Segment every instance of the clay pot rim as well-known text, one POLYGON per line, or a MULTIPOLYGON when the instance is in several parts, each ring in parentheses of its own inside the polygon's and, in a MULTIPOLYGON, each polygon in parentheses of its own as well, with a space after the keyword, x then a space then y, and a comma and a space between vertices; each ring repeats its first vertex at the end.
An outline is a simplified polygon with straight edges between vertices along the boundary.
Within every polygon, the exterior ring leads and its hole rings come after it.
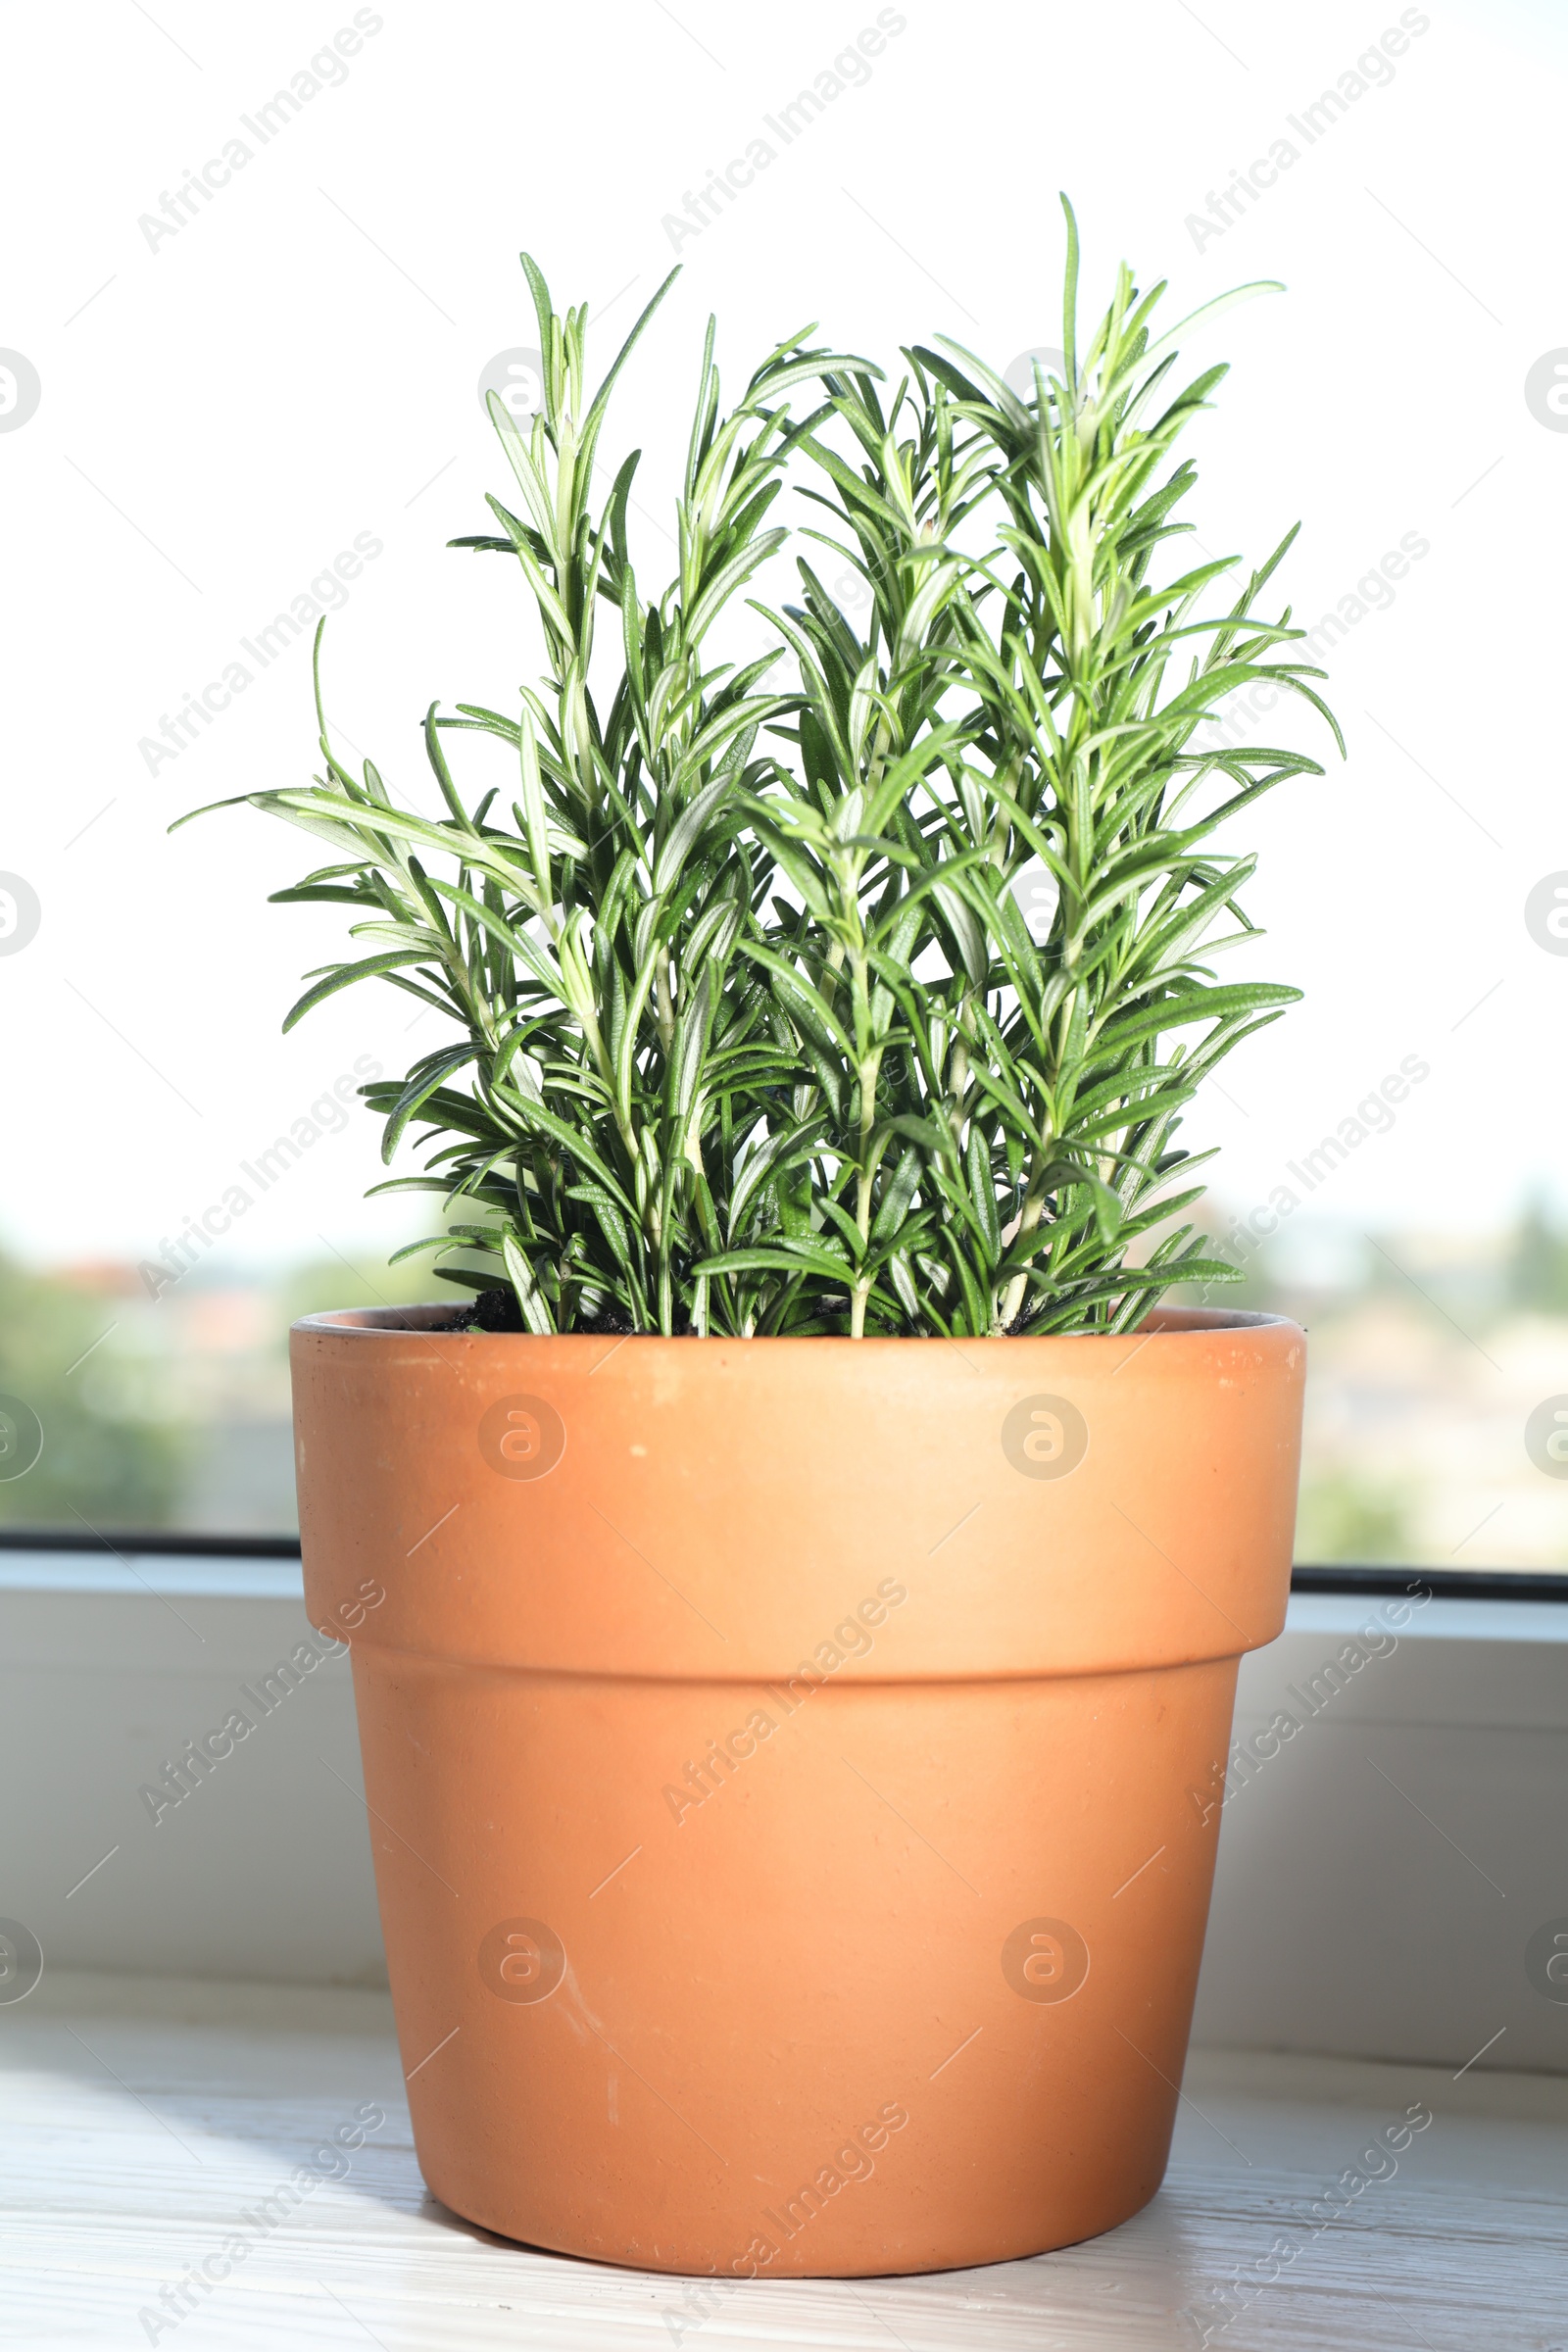
MULTIPOLYGON (((631 1345, 645 1350, 651 1345, 685 1348, 691 1335, 644 1333, 615 1335, 587 1331, 560 1334, 432 1331, 432 1320, 452 1315, 455 1302, 438 1301, 397 1306, 321 1310, 294 1321, 290 1331, 301 1336, 345 1338, 362 1341, 402 1337, 414 1333, 495 1348, 544 1345, 573 1348, 631 1345)), ((1019 1335, 1015 1337, 964 1338, 961 1347, 985 1348, 1054 1346, 1122 1346, 1130 1336, 1160 1343, 1161 1352, 1179 1342, 1201 1342, 1213 1334, 1266 1329, 1304 1333, 1290 1316, 1269 1311, 1160 1306, 1131 1332, 1019 1335)), ((714 1333, 710 1344, 752 1347, 816 1348, 826 1346, 850 1346, 869 1353, 930 1345, 942 1335, 922 1337, 878 1335, 851 1341, 847 1335, 759 1335, 749 1342, 714 1333)))

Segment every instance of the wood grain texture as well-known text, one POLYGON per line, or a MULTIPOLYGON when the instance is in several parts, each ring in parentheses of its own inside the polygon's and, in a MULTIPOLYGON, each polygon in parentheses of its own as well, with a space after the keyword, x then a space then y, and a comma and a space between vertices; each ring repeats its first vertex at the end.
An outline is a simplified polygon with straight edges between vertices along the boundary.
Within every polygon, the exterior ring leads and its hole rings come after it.
POLYGON ((1142 2216, 1100 2240, 1033 2261, 906 2281, 692 2283, 580 2263, 491 2239, 435 2204, 419 2181, 383 1995, 50 1977, 28 2002, 0 2010, 0 2144, 6 2149, 0 2343, 75 2349, 176 2341, 181 2352, 259 2352, 378 2344, 384 2352, 490 2352, 491 2347, 695 2346, 701 2352, 790 2346, 918 2352, 1088 2352, 1091 2347, 1182 2352, 1207 2341, 1242 2352, 1547 2352, 1568 2345, 1568 2080, 1298 2058, 1195 2053, 1166 2187, 1142 2216), (1370 2181, 1341 2218, 1314 2230, 1308 2212, 1382 2129, 1421 2101, 1434 2116, 1387 2179, 1370 2181), (345 2178, 279 2199, 300 2166, 368 2101, 386 2112, 345 2178), (175 2322, 158 2299, 239 2231, 252 2241, 247 2258, 175 2322), (1254 2268, 1286 2239, 1298 2249, 1270 2283, 1254 2268), (1217 2299, 1237 2274, 1255 2281, 1250 2300, 1217 2299))

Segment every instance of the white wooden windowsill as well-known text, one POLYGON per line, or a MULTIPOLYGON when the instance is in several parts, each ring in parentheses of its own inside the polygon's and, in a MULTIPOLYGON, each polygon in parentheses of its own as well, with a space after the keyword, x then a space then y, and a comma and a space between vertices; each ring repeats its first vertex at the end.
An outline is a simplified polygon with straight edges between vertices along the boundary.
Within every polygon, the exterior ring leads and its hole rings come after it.
POLYGON ((157 2340, 190 2352, 246 2352, 379 2344, 384 2352, 488 2352, 491 2347, 697 2346, 703 2352, 784 2345, 1026 2352, 1192 2347, 1203 2339, 1191 2317, 1240 2265, 1244 2276, 1285 2231, 1303 2241, 1297 2260, 1210 2340, 1234 2352, 1540 2351, 1560 2341, 1568 2306, 1562 2246, 1568 2164, 1568 2080, 1274 2055, 1195 2052, 1167 2184, 1146 2213, 1102 2239, 1032 2261, 907 2280, 748 2282, 717 2295, 676 2278, 605 2268, 514 2246, 464 2224, 425 2193, 415 2161, 385 1995, 342 1990, 51 1975, 27 2001, 0 2009, 0 2139, 8 2155, 0 2289, 4 2341, 69 2352, 150 2340, 138 2315, 252 2218, 250 2257, 157 2340), (1379 2129, 1421 2100, 1436 2119, 1384 2179, 1314 2237, 1294 2217, 1326 2191, 1379 2129), (261 2203, 366 2100, 386 2112, 343 2181, 323 2183, 272 2229, 255 2227, 261 2203))
MULTIPOLYGON (((1254 1740, 1283 1706, 1300 1720, 1300 1733, 1257 1769, 1239 1763, 1222 1815, 1218 1870, 1194 2031, 1199 2045, 1568 2075, 1568 2005, 1542 1997, 1525 1965, 1532 1936, 1568 1912, 1562 1870, 1562 1790, 1568 1784, 1568 1602, 1431 1600, 1325 1704, 1305 1698, 1349 1639, 1398 1610, 1374 1596, 1297 1593, 1281 1641, 1244 1661, 1238 1696, 1237 1740, 1254 1740)), ((347 1658, 325 1660, 222 1772, 156 1825, 138 1791, 194 1734, 222 1721, 240 1687, 289 1654, 306 1631, 298 1561, 0 1553, 0 1787, 28 1790, 7 1819, 3 1909, 40 1939, 48 1969, 384 1987, 347 1658)))

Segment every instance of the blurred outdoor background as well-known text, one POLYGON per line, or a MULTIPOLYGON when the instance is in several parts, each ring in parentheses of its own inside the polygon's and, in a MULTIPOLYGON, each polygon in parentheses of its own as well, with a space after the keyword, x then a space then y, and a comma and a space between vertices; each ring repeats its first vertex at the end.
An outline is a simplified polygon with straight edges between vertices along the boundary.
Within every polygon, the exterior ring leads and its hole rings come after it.
MULTIPOLYGON (((1222 361, 1232 369, 1184 447, 1200 472, 1171 560, 1261 561, 1302 520, 1264 605, 1294 609, 1348 745, 1266 689, 1212 721, 1219 739, 1303 748, 1326 766, 1249 807, 1222 847, 1258 853, 1246 909, 1263 933, 1220 976, 1295 982, 1304 1001, 1243 1047, 1194 1102, 1182 1142, 1206 1151, 1213 1237, 1247 1268, 1236 1301, 1289 1309, 1311 1334, 1301 1560, 1568 1570, 1568 1102, 1553 1046, 1568 1018, 1568 794, 1557 723, 1568 502, 1568 293, 1558 155, 1568 91, 1568 11, 1541 0, 1272 10, 1252 0, 1124 0, 1111 57, 1102 17, 1080 9, 948 12, 803 0, 788 14, 603 0, 599 64, 585 97, 576 25, 549 10, 447 11, 438 71, 410 12, 360 10, 338 55, 313 0, 262 11, 100 9, 72 102, 86 172, 62 172, 49 110, 14 106, 6 157, 18 187, 42 189, 0 296, 0 489, 9 521, 0 626, 14 679, 0 850, 0 993, 9 1150, 0 1157, 0 1522, 13 1528, 285 1532, 293 1527, 284 1333, 301 1310, 442 1295, 423 1260, 388 1272, 390 1252, 424 1229, 405 1195, 363 1199, 388 1173, 356 1086, 410 1066, 435 1026, 393 990, 351 989, 281 1033, 302 975, 348 952, 338 909, 266 903, 319 858, 318 844, 240 809, 169 833, 182 812, 312 773, 311 631, 324 609, 323 693, 339 749, 373 757, 396 798, 432 807, 417 722, 431 698, 509 710, 540 659, 514 568, 447 546, 482 528, 508 474, 482 397, 495 384, 526 416, 537 331, 515 256, 536 253, 560 306, 586 301, 594 376, 674 264, 682 273, 617 383, 599 455, 607 473, 643 448, 630 532, 640 584, 658 593, 676 560, 668 520, 710 311, 727 403, 776 338, 805 324, 898 372, 900 346, 949 334, 1010 373, 1061 340, 1062 188, 1083 225, 1082 319, 1100 315, 1124 255, 1144 289, 1168 278, 1165 327, 1242 284, 1283 285, 1183 330, 1178 383, 1222 361), (505 137, 474 136, 475 91, 576 92, 505 137), (258 145, 256 107, 284 84, 311 97, 258 145)), ((58 27, 36 9, 9 24, 19 93, 59 77, 58 27)), ((483 755, 471 736, 453 757, 466 791, 483 755)), ((821 522, 792 492, 770 519, 821 522)))
MULTIPOLYGON (((1302 1561, 1414 1564, 1437 1570, 1492 1566, 1568 1571, 1568 1519, 1561 1483, 1526 1451, 1526 1424, 1543 1401, 1568 1386, 1568 1228, 1533 1202, 1510 1227, 1481 1238, 1301 1222, 1258 1246, 1223 1301, 1288 1312, 1308 1327, 1310 1378, 1297 1557, 1302 1561)), ((168 1528, 215 1533, 285 1533, 295 1528, 286 1337, 291 1318, 317 1308, 439 1297, 443 1288, 418 1261, 398 1268, 326 1249, 270 1275, 196 1265, 153 1298, 135 1263, 90 1259, 45 1271, 0 1260, 0 1393, 24 1390, 48 1433, 42 1456, 26 1477, 0 1485, 0 1525, 114 1530, 168 1528)))

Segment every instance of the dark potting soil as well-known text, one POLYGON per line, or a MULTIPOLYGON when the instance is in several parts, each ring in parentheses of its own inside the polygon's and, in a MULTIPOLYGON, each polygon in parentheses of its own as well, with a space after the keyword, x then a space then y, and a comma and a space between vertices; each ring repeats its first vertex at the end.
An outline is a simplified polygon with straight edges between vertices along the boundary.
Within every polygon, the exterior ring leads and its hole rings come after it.
MULTIPOLYGON (((488 1334, 521 1334, 526 1329, 515 1294, 509 1287, 497 1286, 478 1294, 471 1306, 457 1307, 448 1318, 425 1327, 440 1332, 482 1332, 488 1334)), ((622 1315, 612 1312, 582 1328, 591 1335, 629 1336, 634 1326, 622 1315)))
MULTIPOLYGON (((525 1329, 516 1296, 510 1287, 496 1286, 477 1294, 471 1305, 456 1308, 446 1319, 424 1326, 431 1331, 450 1333, 521 1334, 525 1329)), ((630 1337, 635 1327, 623 1314, 612 1310, 592 1323, 579 1326, 579 1331, 589 1336, 630 1337)), ((1022 1336, 1021 1320, 1013 1322, 1002 1336, 1022 1336)))

